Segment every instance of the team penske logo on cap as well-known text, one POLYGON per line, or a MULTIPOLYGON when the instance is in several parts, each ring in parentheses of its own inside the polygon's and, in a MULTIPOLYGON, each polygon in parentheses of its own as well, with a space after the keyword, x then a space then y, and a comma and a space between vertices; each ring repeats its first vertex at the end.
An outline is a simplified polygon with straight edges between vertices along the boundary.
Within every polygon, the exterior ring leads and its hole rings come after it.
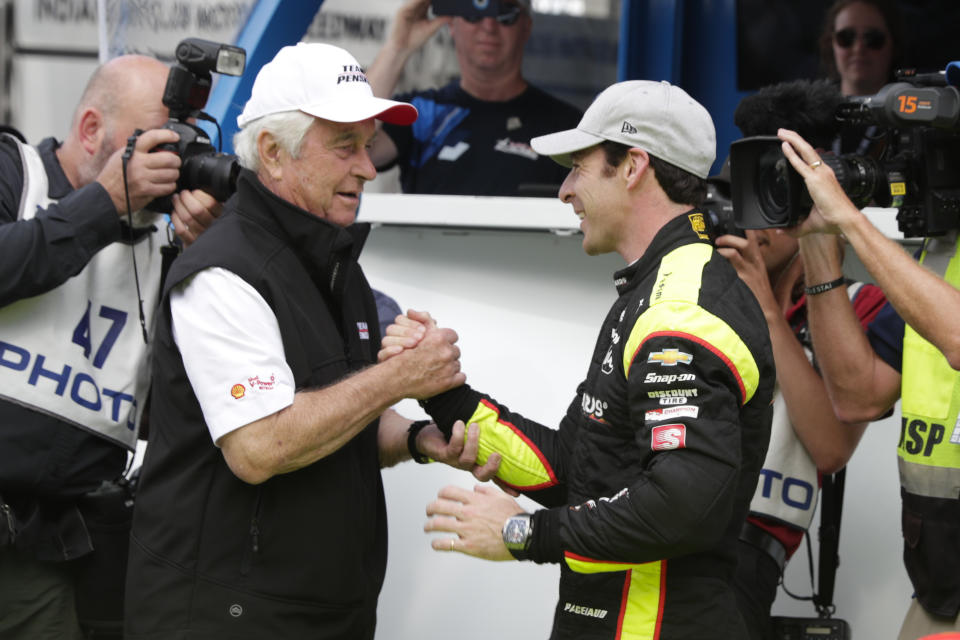
POLYGON ((368 83, 368 80, 362 68, 356 65, 342 65, 342 72, 337 77, 337 84, 348 82, 359 82, 368 83))
POLYGON ((651 449, 655 451, 676 450, 674 449, 685 448, 685 438, 686 426, 678 423, 658 426, 652 429, 651 444, 651 449))
POLYGON ((246 390, 243 384, 239 384, 232 385, 231 392, 232 397, 236 399, 240 399, 244 397, 246 390))
POLYGON ((692 230, 697 234, 700 239, 706 240, 710 239, 706 232, 706 225, 703 214, 699 213, 694 213, 688 215, 692 230))
POLYGON ((651 352, 648 356, 647 363, 658 363, 663 366, 675 366, 679 363, 688 364, 692 362, 693 356, 688 353, 682 352, 675 348, 670 348, 657 352, 651 352))

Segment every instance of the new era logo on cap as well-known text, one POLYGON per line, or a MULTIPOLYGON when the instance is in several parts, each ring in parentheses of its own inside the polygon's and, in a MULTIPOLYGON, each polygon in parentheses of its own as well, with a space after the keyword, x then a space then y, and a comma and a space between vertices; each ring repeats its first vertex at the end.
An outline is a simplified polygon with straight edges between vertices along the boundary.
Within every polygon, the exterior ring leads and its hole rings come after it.
POLYGON ((621 133, 635 134, 639 131, 635 127, 628 122, 624 121, 621 129, 621 133))

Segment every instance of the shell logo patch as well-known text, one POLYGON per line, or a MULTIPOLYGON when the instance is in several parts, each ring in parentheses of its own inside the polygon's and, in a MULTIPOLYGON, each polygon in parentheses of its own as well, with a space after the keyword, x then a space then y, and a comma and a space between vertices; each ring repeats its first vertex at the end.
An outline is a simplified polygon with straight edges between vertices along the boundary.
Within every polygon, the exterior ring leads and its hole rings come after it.
POLYGON ((232 397, 236 399, 240 399, 244 397, 246 390, 243 384, 237 384, 233 385, 231 389, 231 393, 232 397))

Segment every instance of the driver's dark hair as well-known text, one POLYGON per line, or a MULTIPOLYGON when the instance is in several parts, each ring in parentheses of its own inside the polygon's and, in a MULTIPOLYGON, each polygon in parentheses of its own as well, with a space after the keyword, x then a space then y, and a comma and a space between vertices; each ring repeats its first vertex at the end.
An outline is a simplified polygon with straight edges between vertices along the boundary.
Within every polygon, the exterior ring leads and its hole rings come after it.
MULTIPOLYGON (((688 204, 698 208, 703 202, 707 194, 707 181, 653 155, 649 153, 650 165, 653 169, 658 183, 671 201, 680 204, 688 204)), ((603 150, 607 165, 612 170, 617 168, 625 159, 631 147, 622 143, 606 140, 599 144, 603 150)))

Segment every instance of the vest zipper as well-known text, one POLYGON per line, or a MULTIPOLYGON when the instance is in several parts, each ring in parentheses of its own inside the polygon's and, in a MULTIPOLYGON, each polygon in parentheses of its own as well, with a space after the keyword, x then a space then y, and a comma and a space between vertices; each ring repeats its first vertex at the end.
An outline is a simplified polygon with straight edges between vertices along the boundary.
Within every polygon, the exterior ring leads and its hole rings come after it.
POLYGON ((0 512, 2 512, 9 537, 7 541, 7 545, 13 545, 16 539, 17 531, 16 533, 14 518, 10 507, 7 503, 0 502, 0 512))
POLYGON ((248 543, 245 547, 241 565, 241 575, 245 576, 249 574, 254 560, 259 553, 260 548, 259 539, 260 534, 259 523, 259 517, 261 501, 261 491, 258 490, 248 533, 248 543))

